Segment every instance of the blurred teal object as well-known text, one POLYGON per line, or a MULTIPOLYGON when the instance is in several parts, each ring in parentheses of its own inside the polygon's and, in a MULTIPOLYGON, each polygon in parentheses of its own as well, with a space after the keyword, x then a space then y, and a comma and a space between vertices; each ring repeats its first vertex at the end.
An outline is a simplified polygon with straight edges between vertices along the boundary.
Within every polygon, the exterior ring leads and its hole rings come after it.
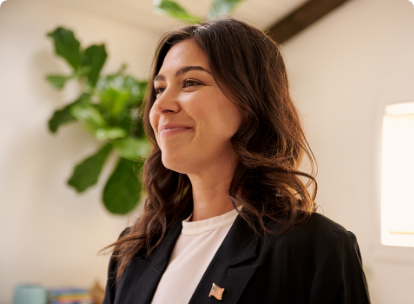
POLYGON ((47 290, 44 288, 38 285, 18 285, 15 287, 13 299, 13 304, 46 304, 47 302, 47 290))

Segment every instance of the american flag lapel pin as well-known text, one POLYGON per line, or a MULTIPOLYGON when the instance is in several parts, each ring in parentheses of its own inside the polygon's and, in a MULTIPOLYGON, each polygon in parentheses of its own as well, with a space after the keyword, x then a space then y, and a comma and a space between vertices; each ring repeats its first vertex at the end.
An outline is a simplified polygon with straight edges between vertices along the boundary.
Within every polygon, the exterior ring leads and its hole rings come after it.
POLYGON ((213 282, 212 287, 209 296, 210 297, 212 296, 218 300, 222 300, 223 293, 225 289, 220 287, 214 283, 213 282))

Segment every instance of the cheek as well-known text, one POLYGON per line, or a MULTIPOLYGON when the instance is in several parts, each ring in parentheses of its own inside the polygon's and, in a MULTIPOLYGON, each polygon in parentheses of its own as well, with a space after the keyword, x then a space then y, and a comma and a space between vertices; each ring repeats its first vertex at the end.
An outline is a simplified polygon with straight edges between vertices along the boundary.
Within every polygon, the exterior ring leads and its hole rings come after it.
POLYGON ((214 141, 221 142, 221 143, 230 141, 234 134, 239 130, 242 120, 238 110, 231 107, 225 107, 221 106, 221 107, 210 108, 202 113, 204 119, 201 120, 202 127, 204 131, 205 138, 214 141))
MULTIPOLYGON (((224 124, 223 128, 226 130, 226 134, 229 139, 233 137, 235 133, 239 130, 241 123, 241 119, 238 112, 233 111, 232 115, 228 115, 225 117, 224 118, 224 124)), ((230 112, 229 110, 228 114, 230 112)))
POLYGON ((238 108, 230 101, 227 98, 222 104, 222 105, 219 109, 220 116, 219 118, 220 120, 218 124, 222 134, 229 139, 238 131, 241 125, 242 121, 242 116, 238 108))
POLYGON ((157 114, 151 109, 149 115, 149 121, 155 136, 156 140, 159 146, 158 133, 157 134, 158 127, 158 122, 159 118, 157 114))
POLYGON ((156 132, 157 128, 157 121, 158 121, 156 117, 157 116, 154 112, 153 109, 151 109, 149 114, 149 118, 150 124, 155 134, 158 132, 156 132))

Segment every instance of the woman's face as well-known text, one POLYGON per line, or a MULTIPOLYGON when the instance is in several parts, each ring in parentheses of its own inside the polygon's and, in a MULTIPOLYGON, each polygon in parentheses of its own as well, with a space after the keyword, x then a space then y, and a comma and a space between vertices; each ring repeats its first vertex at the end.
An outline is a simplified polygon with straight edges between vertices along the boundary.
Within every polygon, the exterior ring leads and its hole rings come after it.
POLYGON ((230 141, 242 122, 242 116, 238 108, 221 91, 211 74, 206 54, 191 38, 175 44, 168 52, 158 74, 154 79, 154 87, 157 95, 150 112, 150 122, 156 136, 157 142, 162 152, 162 161, 165 167, 184 174, 196 174, 205 169, 213 166, 227 164, 237 159, 230 141))

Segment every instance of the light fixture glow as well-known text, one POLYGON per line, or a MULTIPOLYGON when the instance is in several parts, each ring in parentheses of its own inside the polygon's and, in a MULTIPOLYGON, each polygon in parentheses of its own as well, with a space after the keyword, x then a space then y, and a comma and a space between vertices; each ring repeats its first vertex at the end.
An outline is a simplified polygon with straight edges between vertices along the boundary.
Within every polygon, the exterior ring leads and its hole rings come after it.
POLYGON ((414 247, 414 102, 390 105, 385 108, 385 113, 383 121, 382 165, 381 235, 381 242, 385 245, 414 247))

